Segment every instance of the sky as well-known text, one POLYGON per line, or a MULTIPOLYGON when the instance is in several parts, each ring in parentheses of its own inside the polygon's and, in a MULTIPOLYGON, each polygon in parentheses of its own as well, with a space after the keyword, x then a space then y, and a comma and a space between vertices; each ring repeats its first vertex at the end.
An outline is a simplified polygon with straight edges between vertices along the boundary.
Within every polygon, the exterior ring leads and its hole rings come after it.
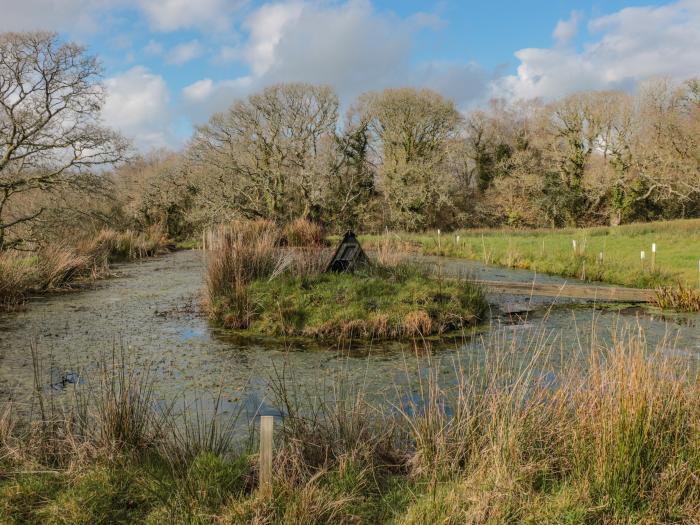
POLYGON ((103 112, 105 122, 128 136, 142 153, 155 148, 183 148, 196 125, 205 122, 214 112, 226 109, 235 100, 276 82, 299 81, 333 85, 345 108, 364 91, 400 86, 429 87, 454 100, 462 112, 485 105, 493 97, 513 99, 539 97, 547 101, 582 89, 619 89, 632 91, 639 82, 659 75, 682 81, 700 74, 700 0, 655 1, 631 0, 481 0, 283 0, 264 2, 249 0, 0 0, 0 31, 51 30, 64 39, 79 42, 101 58, 108 95, 103 112))

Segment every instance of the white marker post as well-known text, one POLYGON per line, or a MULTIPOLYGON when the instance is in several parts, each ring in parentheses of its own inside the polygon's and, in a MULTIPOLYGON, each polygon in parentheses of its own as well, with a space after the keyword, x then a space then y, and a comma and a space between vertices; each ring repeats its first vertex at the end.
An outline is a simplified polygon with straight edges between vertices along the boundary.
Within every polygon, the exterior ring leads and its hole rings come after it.
POLYGON ((652 243, 652 250, 651 267, 651 271, 654 272, 655 270, 656 249, 656 243, 652 243))
POLYGON ((439 229, 437 229, 438 243, 438 256, 440 256, 442 255, 441 250, 441 230, 439 229))
POLYGON ((599 262, 600 265, 602 266, 604 258, 604 256, 603 252, 599 252, 598 258, 599 262))
POLYGON ((572 240, 573 249, 575 256, 577 253, 577 242, 576 240, 572 240))

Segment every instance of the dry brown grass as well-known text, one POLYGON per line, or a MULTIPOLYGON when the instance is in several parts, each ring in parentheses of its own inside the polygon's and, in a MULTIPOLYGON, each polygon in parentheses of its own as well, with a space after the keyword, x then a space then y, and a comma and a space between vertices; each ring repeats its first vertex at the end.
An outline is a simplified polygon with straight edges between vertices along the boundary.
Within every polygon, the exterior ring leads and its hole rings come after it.
MULTIPOLYGON (((51 485, 20 484, 35 472, 52 471, 74 511, 82 502, 102 501, 108 510, 128 503, 135 493, 156 494, 163 507, 136 506, 144 522, 193 523, 348 523, 446 524, 557 523, 646 524, 697 523, 700 513, 700 381, 686 364, 668 359, 663 341, 655 351, 640 333, 616 333, 611 344, 594 337, 589 348, 567 349, 567 362, 558 362, 559 346, 538 333, 523 343, 497 336, 485 341, 484 357, 472 360, 426 353, 403 371, 408 381, 383 398, 341 367, 316 389, 301 389, 294 370, 282 367, 271 382, 273 404, 283 416, 276 435, 272 497, 255 492, 255 456, 227 456, 227 447, 200 446, 201 438, 171 459, 144 455, 146 451, 169 454, 159 443, 162 439, 155 400, 148 395, 150 381, 126 381, 121 362, 105 368, 107 381, 94 384, 88 400, 71 411, 53 411, 48 397, 33 426, 17 427, 10 411, 0 411, 0 465, 8 471, 19 470, 17 485, 7 485, 3 495, 26 494, 29 498, 0 503, 0 512, 15 505, 18 515, 33 515, 27 504, 58 510, 66 500, 56 498, 51 485), (123 474, 118 486, 139 483, 135 491, 117 492, 107 484, 87 483, 83 500, 71 495, 78 477, 63 472, 101 473, 106 464, 111 472, 123 474), (106 413, 119 424, 101 425, 99 402, 105 395, 114 399, 106 413), (171 460, 179 465, 174 471, 151 470, 171 460), (109 429, 110 439, 100 437, 105 427, 109 429), (131 392, 138 402, 117 392, 131 392)), ((99 522, 93 513, 104 508, 89 505, 82 522, 99 522)))
POLYGON ((207 249, 207 285, 206 306, 213 318, 221 320, 226 328, 247 328, 252 318, 255 305, 251 304, 247 288, 250 283, 260 278, 273 278, 283 273, 299 276, 316 275, 324 271, 332 251, 322 243, 322 231, 314 224, 299 219, 281 230, 273 221, 259 220, 255 221, 235 221, 227 225, 223 225, 204 233, 204 243, 207 249))
POLYGON ((80 277, 84 277, 92 272, 92 258, 88 255, 82 254, 78 254, 74 249, 60 246, 50 246, 41 250, 38 254, 38 263, 37 267, 40 287, 43 291, 54 290, 66 286, 80 277))
POLYGON ((299 218, 283 227, 282 234, 282 240, 287 246, 296 247, 301 247, 316 246, 324 244, 324 232, 322 226, 304 219, 299 218))
POLYGON ((162 227, 155 225, 143 232, 136 232, 131 230, 119 231, 111 229, 102 229, 96 235, 86 236, 77 243, 76 252, 89 256, 95 266, 107 266, 111 260, 133 260, 153 256, 163 251, 168 242, 162 227))
POLYGON ((54 244, 41 247, 35 253, 9 251, 0 253, 0 309, 10 310, 21 306, 29 294, 55 291, 69 288, 77 282, 83 280, 93 280, 108 275, 110 261, 136 259, 154 255, 164 250, 167 240, 159 227, 152 227, 148 231, 140 233, 131 231, 119 232, 109 229, 103 229, 94 236, 84 237, 76 242, 74 246, 67 244, 54 244))
POLYGON ((391 235, 386 234, 380 237, 372 246, 374 250, 377 264, 387 267, 394 267, 404 263, 408 260, 409 252, 405 242, 391 235))
POLYGON ((280 237, 279 230, 270 221, 255 221, 249 223, 237 222, 225 227, 221 227, 214 233, 208 234, 207 271, 206 275, 207 297, 207 306, 211 315, 216 318, 223 318, 224 325, 230 328, 244 328, 248 326, 252 312, 252 307, 249 302, 247 291, 248 284, 256 279, 270 276, 285 262, 278 248, 280 237))
POLYGON ((658 287, 656 293, 655 304, 663 309, 669 309, 686 312, 700 312, 700 291, 685 286, 679 282, 676 286, 658 287))
MULTIPOLYGON (((423 523, 447 519, 451 512, 458 512, 458 523, 500 523, 511 519, 526 508, 535 509, 543 483, 575 487, 571 494, 565 493, 567 504, 601 508, 588 516, 608 516, 602 521, 613 523, 634 509, 663 522, 675 513, 695 517, 700 504, 700 409, 694 400, 700 393, 698 377, 684 366, 665 357, 660 346, 658 352, 651 352, 640 334, 621 334, 610 347, 595 340, 588 351, 559 371, 555 384, 540 372, 549 369, 553 348, 536 339, 529 350, 533 358, 513 367, 524 348, 490 345, 485 362, 472 369, 455 369, 456 386, 443 381, 437 367, 427 366, 430 373, 418 385, 420 404, 411 401, 400 408, 416 450, 410 461, 414 475, 441 480, 461 480, 437 495, 437 501, 421 501, 402 523, 423 523), (583 503, 570 497, 576 493, 583 503)), ((621 522, 635 522, 632 517, 621 522)))
POLYGON ((0 252, 0 310, 7 309, 12 309, 18 307, 24 302, 26 294, 36 280, 36 269, 32 260, 24 254, 13 252, 0 252))

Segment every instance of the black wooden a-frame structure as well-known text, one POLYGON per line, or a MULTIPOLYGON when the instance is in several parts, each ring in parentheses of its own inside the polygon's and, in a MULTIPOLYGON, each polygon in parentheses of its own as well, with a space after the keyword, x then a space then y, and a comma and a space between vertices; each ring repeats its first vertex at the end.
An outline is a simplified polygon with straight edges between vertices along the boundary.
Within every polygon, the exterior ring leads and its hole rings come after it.
POLYGON ((369 260, 353 232, 347 232, 338 246, 325 272, 351 272, 360 267, 369 265, 369 260))

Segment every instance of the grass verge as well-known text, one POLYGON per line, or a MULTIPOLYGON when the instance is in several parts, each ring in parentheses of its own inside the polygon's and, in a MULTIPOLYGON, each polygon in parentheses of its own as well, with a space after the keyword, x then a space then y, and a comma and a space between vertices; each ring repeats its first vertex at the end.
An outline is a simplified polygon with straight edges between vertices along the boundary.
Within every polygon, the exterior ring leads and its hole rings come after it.
MULTIPOLYGON (((700 283, 700 219, 624 225, 616 227, 604 227, 551 230, 468 230, 439 235, 435 232, 423 234, 399 234, 395 236, 406 247, 412 246, 426 254, 460 257, 508 267, 527 269, 539 272, 641 288, 652 288, 675 285, 679 281, 686 287, 697 287, 700 283), (656 244, 656 254, 652 252, 652 244, 656 244), (645 251, 645 260, 641 260, 641 251, 645 251)), ((382 242, 382 237, 368 236, 362 240, 375 245, 382 242)))

